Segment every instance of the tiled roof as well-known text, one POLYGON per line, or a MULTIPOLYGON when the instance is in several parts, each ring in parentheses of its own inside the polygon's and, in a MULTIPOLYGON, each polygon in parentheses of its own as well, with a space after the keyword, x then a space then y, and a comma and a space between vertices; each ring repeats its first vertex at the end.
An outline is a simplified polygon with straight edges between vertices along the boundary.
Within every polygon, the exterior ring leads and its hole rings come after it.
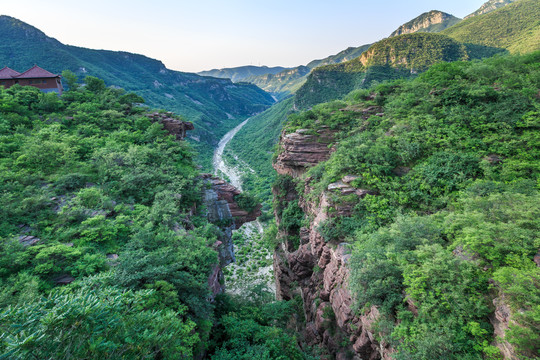
POLYGON ((16 76, 20 75, 20 73, 14 70, 7 67, 3 67, 5 68, 0 69, 0 79, 11 79, 16 76))
POLYGON ((19 75, 15 76, 15 77, 19 79, 24 78, 54 78, 60 76, 43 69, 36 65, 33 66, 33 67, 19 75))

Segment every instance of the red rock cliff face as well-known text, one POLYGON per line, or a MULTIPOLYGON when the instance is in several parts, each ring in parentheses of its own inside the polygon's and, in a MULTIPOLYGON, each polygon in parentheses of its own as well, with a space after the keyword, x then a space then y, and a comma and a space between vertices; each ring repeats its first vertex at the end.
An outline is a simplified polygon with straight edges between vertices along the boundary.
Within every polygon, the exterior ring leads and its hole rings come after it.
POLYGON ((254 221, 261 215, 261 205, 256 206, 251 212, 241 209, 237 202, 235 201, 235 197, 241 193, 238 189, 226 182, 209 174, 202 174, 203 179, 207 182, 208 186, 204 194, 204 202, 207 209, 207 216, 209 221, 218 225, 221 230, 221 234, 214 246, 218 253, 219 257, 219 265, 216 265, 208 281, 212 294, 212 299, 218 294, 224 292, 222 268, 235 261, 234 248, 232 238, 232 231, 241 227, 244 223, 254 221))
POLYGON ((333 132, 326 127, 322 127, 320 130, 316 131, 301 129, 293 133, 289 134, 282 133, 280 145, 283 151, 280 153, 274 165, 274 167, 278 173, 290 175, 294 177, 303 173, 307 168, 316 164, 329 158, 331 152, 329 145, 333 138, 333 132))
MULTIPOLYGON (((282 196, 282 201, 287 202, 298 199, 300 207, 311 221, 308 227, 302 227, 296 235, 300 237, 300 246, 296 249, 286 241, 283 245, 277 248, 274 255, 274 267, 278 299, 290 299, 297 294, 302 296, 306 321, 304 337, 309 345, 322 345, 327 349, 330 356, 337 359, 389 359, 392 351, 384 344, 379 344, 376 340, 372 328, 379 315, 377 308, 373 307, 361 315, 356 315, 352 308, 353 300, 348 289, 348 280, 349 276, 348 263, 350 257, 348 244, 343 243, 339 244, 327 243, 318 231, 319 225, 330 217, 328 209, 334 208, 333 216, 347 216, 352 209, 345 204, 338 205, 332 202, 330 194, 324 193, 315 201, 309 201, 303 196, 311 192, 308 177, 303 193, 297 194, 294 186, 286 186, 282 189, 274 189, 275 196, 282 196)), ((328 159, 332 150, 328 145, 331 141, 332 134, 327 129, 323 129, 324 142, 317 142, 316 136, 306 134, 301 130, 289 135, 282 136, 281 144, 283 151, 273 166, 280 175, 300 176, 311 166, 328 159)), ((344 194, 355 192, 360 197, 365 196, 366 191, 359 189, 355 190, 346 184, 347 178, 344 183, 332 184, 344 194)), ((281 236, 291 235, 281 230, 281 236)), ((276 215, 277 224, 282 220, 276 215)))
POLYGON ((186 132, 194 129, 193 123, 184 121, 177 119, 175 115, 171 112, 161 113, 157 112, 146 114, 146 116, 153 122, 158 122, 162 124, 164 129, 168 131, 171 135, 175 135, 177 140, 183 140, 186 136, 186 132))

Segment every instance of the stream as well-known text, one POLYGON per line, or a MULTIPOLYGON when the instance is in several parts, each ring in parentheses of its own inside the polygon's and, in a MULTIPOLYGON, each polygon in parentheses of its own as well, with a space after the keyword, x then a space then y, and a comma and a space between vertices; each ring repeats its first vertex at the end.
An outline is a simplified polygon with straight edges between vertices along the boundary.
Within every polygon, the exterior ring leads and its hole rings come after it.
POLYGON ((242 190, 241 174, 236 168, 227 166, 223 158, 223 154, 226 146, 243 126, 251 119, 249 117, 233 129, 224 135, 220 141, 214 153, 213 158, 213 162, 214 172, 216 176, 220 176, 220 172, 229 178, 229 182, 234 186, 240 190, 242 190))
MULTIPOLYGON (((264 282, 270 291, 275 292, 275 286, 273 279, 271 261, 272 257, 271 254, 263 250, 260 241, 264 228, 260 222, 258 220, 244 224, 238 231, 241 233, 245 241, 234 245, 237 261, 226 267, 226 286, 227 292, 241 294, 245 289, 264 282)), ((241 172, 237 167, 227 165, 223 156, 226 147, 238 132, 251 119, 248 118, 223 136, 214 152, 213 161, 214 174, 219 177, 224 178, 228 178, 228 182, 240 190, 242 190, 242 175, 243 171, 254 171, 246 165, 241 172)))

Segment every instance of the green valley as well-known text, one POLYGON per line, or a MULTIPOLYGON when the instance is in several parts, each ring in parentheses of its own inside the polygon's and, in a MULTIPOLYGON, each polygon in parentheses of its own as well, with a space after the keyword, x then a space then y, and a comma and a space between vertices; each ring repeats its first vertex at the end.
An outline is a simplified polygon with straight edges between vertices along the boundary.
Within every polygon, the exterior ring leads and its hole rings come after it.
MULTIPOLYGON (((35 63, 63 76, 64 93, 48 92, 41 77, 18 82, 20 75, 3 68, 0 89, 0 359, 296 360, 540 360, 540 0, 490 0, 467 17, 463 3, 451 4, 460 18, 413 3, 401 4, 421 14, 398 27, 387 20, 394 14, 368 12, 380 4, 260 3, 179 2, 120 5, 111 3, 106 11, 118 18, 118 30, 151 29, 155 42, 174 39, 166 50, 186 57, 200 54, 189 69, 214 69, 195 73, 170 70, 159 60, 127 52, 89 49, 64 44, 14 17, 0 15, 0 63, 21 72, 35 63), (352 23, 356 26, 339 40, 373 42, 295 67, 242 66, 219 69, 234 56, 252 63, 266 53, 265 64, 282 55, 309 54, 300 42, 317 33, 317 52, 327 40, 338 44, 334 29, 352 23), (361 37, 354 31, 377 32, 378 39, 361 37), (338 10, 339 22, 328 14, 338 10), (375 27, 385 21, 384 33, 375 27)), ((66 5, 58 14, 74 16, 66 5)), ((85 9, 85 17, 98 10, 85 9)))
POLYGON ((255 86, 248 84, 234 84, 229 80, 206 77, 175 71, 168 69, 159 61, 140 55, 122 52, 89 49, 65 45, 52 38, 48 37, 41 31, 16 19, 0 15, 0 33, 10 40, 0 43, 0 63, 19 71, 26 69, 37 63, 50 71, 59 73, 65 70, 69 70, 82 77, 90 75, 104 79, 107 85, 118 86, 143 96, 151 106, 176 112, 197 124, 190 140, 200 154, 199 161, 206 169, 210 171, 212 152, 220 137, 250 115, 263 111, 275 101, 270 96, 255 86))

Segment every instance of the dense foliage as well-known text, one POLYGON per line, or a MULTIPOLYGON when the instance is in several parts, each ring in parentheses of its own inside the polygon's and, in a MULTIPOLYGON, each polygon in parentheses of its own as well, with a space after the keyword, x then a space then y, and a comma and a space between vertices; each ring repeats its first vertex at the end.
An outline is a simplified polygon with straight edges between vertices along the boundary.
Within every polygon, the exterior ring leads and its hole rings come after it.
MULTIPOLYGON (((526 53, 540 49, 540 2, 537 0, 521 0, 484 15, 471 17, 452 27, 442 32, 442 33, 462 42, 467 43, 507 49, 512 53, 526 53)), ((505 5, 503 2, 499 2, 493 6, 505 5)), ((504 1, 507 3, 511 1, 504 1)))
POLYGON ((295 103, 297 107, 304 109, 319 103, 341 98, 355 89, 367 88, 376 83, 392 79, 414 77, 419 72, 424 71, 436 63, 475 59, 491 56, 502 51, 501 49, 480 45, 473 46, 459 42, 445 35, 426 33, 412 33, 384 39, 374 44, 360 56, 352 60, 337 64, 320 67, 313 71, 306 82, 297 92, 295 103))
POLYGON ((149 105, 178 113, 195 123, 195 130, 191 132, 192 142, 199 154, 198 163, 210 172, 214 144, 224 135, 249 115, 262 111, 274 102, 270 95, 253 85, 244 83, 234 84, 228 79, 218 79, 170 70, 161 62, 141 55, 131 53, 89 49, 65 45, 47 36, 39 30, 16 19, 6 16, 0 16, 0 32, 8 41, 0 42, 0 67, 7 66, 21 72, 26 70, 36 63, 49 71, 60 73, 66 68, 81 76, 91 75, 104 79, 107 85, 115 85, 143 96, 149 105))
POLYGON ((218 229, 202 218, 188 215, 201 202, 199 173, 192 160, 193 152, 185 142, 178 142, 164 131, 161 124, 152 122, 144 115, 145 109, 132 105, 143 101, 140 97, 110 88, 100 79, 87 76, 84 88, 72 83, 73 89, 62 96, 41 93, 37 88, 14 86, 7 90, 0 89, 0 289, 2 311, 0 352, 14 358, 82 358, 89 354, 110 353, 113 359, 125 356, 139 358, 172 357, 173 352, 188 358, 203 345, 208 333, 212 308, 208 300, 208 276, 218 257, 209 245, 215 241, 218 229), (73 285, 60 289, 58 285, 74 281, 73 285), (92 275, 94 280, 84 280, 92 275))
MULTIPOLYGON (((169 135, 160 124, 151 122, 139 96, 120 89, 106 87, 103 80, 90 76, 85 78, 85 84, 79 84, 74 74, 66 72, 65 76, 71 88, 61 96, 43 93, 33 87, 14 86, 6 90, 0 87, 0 256, 0 358, 13 359, 193 359, 208 351, 213 358, 307 359, 290 330, 285 330, 286 320, 294 310, 292 303, 273 302, 266 292, 253 293, 252 301, 236 300, 224 295, 215 303, 209 288, 209 278, 219 261, 214 246, 221 229, 207 221, 201 201, 204 187, 189 144, 169 135)), ((259 204, 252 196, 241 194, 235 197, 242 209, 250 210, 259 204)))
MULTIPOLYGON (((334 131, 337 148, 328 161, 318 164, 297 180, 302 190, 306 178, 310 179, 311 193, 303 195, 316 202, 320 193, 326 192, 334 205, 347 204, 352 210, 349 217, 335 217, 322 224, 319 231, 328 243, 353 242, 350 285, 360 312, 375 304, 382 314, 376 326, 380 336, 397 350, 395 359, 470 359, 497 358, 499 351, 492 343, 494 329, 489 320, 495 310, 493 306, 510 306, 512 314, 505 340, 526 360, 539 356, 538 287, 539 269, 533 260, 540 246, 539 200, 540 162, 539 124, 540 52, 524 56, 498 56, 482 61, 444 63, 436 65, 413 80, 400 80, 353 92, 345 99, 315 106, 312 110, 290 116, 285 131, 326 127, 334 131), (355 175, 351 187, 370 191, 365 197, 339 195, 339 190, 329 191, 328 186, 347 175, 355 175), (362 109, 373 108, 377 115, 366 117, 362 109)), ((303 220, 286 215, 283 207, 282 215, 297 224, 303 220)))

